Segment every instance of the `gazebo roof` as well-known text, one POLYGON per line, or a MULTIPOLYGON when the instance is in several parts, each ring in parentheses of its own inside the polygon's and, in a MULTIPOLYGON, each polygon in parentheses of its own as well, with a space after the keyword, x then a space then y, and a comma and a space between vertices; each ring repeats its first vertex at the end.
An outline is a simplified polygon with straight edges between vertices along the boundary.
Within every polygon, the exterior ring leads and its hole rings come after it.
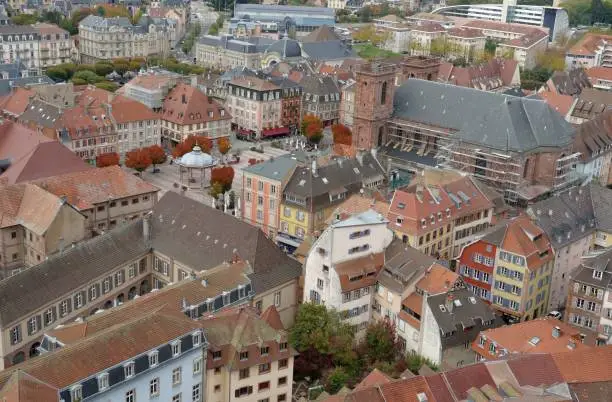
POLYGON ((184 167, 191 168, 204 168, 212 166, 216 164, 216 160, 210 155, 201 151, 203 150, 196 144, 192 151, 182 156, 178 162, 179 165, 184 167))

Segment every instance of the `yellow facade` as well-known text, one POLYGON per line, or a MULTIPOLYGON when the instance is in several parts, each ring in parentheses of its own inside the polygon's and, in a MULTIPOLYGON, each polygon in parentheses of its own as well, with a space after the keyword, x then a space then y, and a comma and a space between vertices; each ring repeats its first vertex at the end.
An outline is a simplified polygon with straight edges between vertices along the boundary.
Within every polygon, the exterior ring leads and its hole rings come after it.
POLYGON ((599 230, 594 234, 593 240, 593 244, 591 248, 607 248, 612 247, 612 233, 607 232, 599 230))
POLYGON ((504 250, 499 250, 496 255, 495 268, 493 273, 492 296, 493 305, 521 320, 532 319, 544 314, 548 301, 553 262, 549 261, 538 268, 531 269, 527 264, 527 259, 523 256, 504 252, 504 250), (499 256, 512 255, 512 263, 507 259, 499 256), (498 282, 503 282, 503 290, 498 282))
POLYGON ((281 203, 280 216, 280 225, 281 231, 298 238, 303 238, 308 234, 309 230, 310 215, 308 211, 293 204, 284 203, 281 203))
POLYGON ((396 228, 392 228, 396 237, 400 239, 405 243, 414 248, 428 255, 435 256, 438 252, 441 258, 447 259, 450 256, 449 251, 452 244, 452 238, 451 236, 453 232, 451 223, 447 225, 418 236, 403 232, 396 228))

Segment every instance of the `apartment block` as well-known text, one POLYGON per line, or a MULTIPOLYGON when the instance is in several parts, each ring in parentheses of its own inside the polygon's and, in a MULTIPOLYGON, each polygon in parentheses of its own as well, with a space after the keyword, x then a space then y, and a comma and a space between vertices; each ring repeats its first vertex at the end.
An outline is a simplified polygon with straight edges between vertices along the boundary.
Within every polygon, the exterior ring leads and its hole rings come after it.
POLYGON ((116 126, 117 136, 117 151, 123 161, 127 152, 136 149, 161 144, 161 121, 158 114, 148 107, 138 101, 119 95, 114 97, 109 105, 109 110, 116 126))
POLYGON ((585 255, 580 264, 575 269, 569 279, 568 296, 564 319, 567 323, 592 336, 596 339, 597 345, 611 344, 612 330, 612 295, 611 291, 612 265, 612 249, 605 250, 585 255))
POLYGON ((246 40, 239 39, 232 36, 219 36, 203 35, 196 45, 196 60, 198 65, 212 68, 223 69, 230 69, 243 66, 253 69, 257 69, 261 67, 262 54, 272 41, 265 42, 265 46, 260 45, 255 41, 251 42, 246 40))
POLYGON ((39 47, 40 57, 40 67, 45 68, 72 61, 72 41, 68 32, 56 25, 45 23, 38 23, 33 25, 33 28, 38 32, 40 39, 39 47))
POLYGON ((501 223, 492 228, 483 237, 464 249, 458 260, 458 272, 472 284, 472 291, 480 297, 492 303, 490 304, 510 321, 523 321, 539 317, 547 312, 554 261, 554 254, 551 243, 546 233, 527 217, 521 216, 501 223), (490 300, 488 289, 491 285, 490 300))
POLYGON ((298 162, 290 156, 283 156, 249 166, 243 169, 242 180, 242 190, 241 203, 242 219, 254 226, 259 227, 273 240, 277 235, 280 223, 280 215, 283 191, 297 166, 298 162))
POLYGON ((288 345, 288 334, 284 329, 277 311, 274 307, 270 307, 260 317, 252 308, 240 308, 219 313, 212 317, 199 320, 206 331, 209 344, 206 362, 206 400, 211 401, 219 400, 232 401, 258 401, 264 399, 272 401, 290 401, 292 397, 294 355, 298 354, 288 345))
POLYGON ((162 143, 165 147, 170 148, 186 139, 189 135, 202 135, 214 140, 218 138, 229 137, 231 116, 224 107, 194 87, 179 82, 167 95, 162 106, 161 117, 162 143))
POLYGON ((303 300, 333 308, 339 311, 342 318, 361 335, 370 320, 372 295, 377 276, 384 264, 384 251, 392 239, 392 234, 387 228, 387 220, 372 209, 344 220, 333 223, 315 240, 306 259, 304 267, 304 279, 303 300))
POLYGON ((0 48, 0 58, 3 63, 13 63, 20 62, 29 69, 39 69, 41 66, 40 54, 41 35, 39 31, 32 26, 17 25, 0 25, 0 37, 2 40, 2 44, 0 48))
POLYGON ((68 203, 66 199, 51 193, 36 185, 28 183, 0 186, 0 199, 3 206, 3 213, 0 225, 0 277, 5 278, 16 274, 23 270, 40 263, 50 255, 86 238, 86 217, 68 203))
POLYGON ((57 253, 35 266, 0 282, 0 297, 14 302, 0 305, 0 351, 4 368, 21 362, 38 354, 44 332, 75 321, 90 325, 94 317, 105 317, 99 312, 122 304, 118 312, 125 311, 125 317, 137 317, 143 314, 129 309, 136 303, 127 302, 156 289, 151 295, 137 300, 149 303, 145 311, 154 311, 161 306, 176 309, 193 318, 232 306, 248 304, 262 312, 273 304, 284 326, 291 326, 297 307, 297 282, 301 272, 300 265, 280 250, 260 230, 223 213, 170 191, 160 201, 151 214, 65 249, 63 253, 57 253), (177 283, 198 275, 207 276, 190 282, 195 290, 187 291, 177 283), (172 301, 156 299, 172 291, 172 301), (226 229, 222 232, 217 231, 220 226, 226 229), (46 284, 32 287, 32 283, 46 284))

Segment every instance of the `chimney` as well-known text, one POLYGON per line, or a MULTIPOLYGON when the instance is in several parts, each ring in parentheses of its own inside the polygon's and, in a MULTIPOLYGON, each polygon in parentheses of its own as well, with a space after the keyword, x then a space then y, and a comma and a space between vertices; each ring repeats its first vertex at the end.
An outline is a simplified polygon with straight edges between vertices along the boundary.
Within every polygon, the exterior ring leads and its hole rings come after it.
POLYGON ((572 350, 576 348, 576 342, 573 338, 569 340, 568 343, 567 347, 572 350))
POLYGON ((454 297, 453 293, 449 292, 446 297, 445 304, 446 310, 450 313, 454 312, 453 311, 454 305, 454 297))
POLYGON ((143 218, 143 236, 145 240, 146 241, 152 240, 151 239, 151 220, 152 212, 148 212, 143 218))
POLYGON ((553 210, 551 209, 548 210, 548 215, 551 216, 553 215, 553 210))
POLYGON ((559 326, 554 326, 552 330, 552 337, 555 338, 559 338, 561 335, 561 330, 559 326))
POLYGON ((202 281, 201 282, 203 287, 207 287, 208 286, 208 282, 207 279, 202 279, 202 281))
POLYGON ((418 200, 422 203, 423 197, 423 193, 424 189, 423 185, 419 184, 417 184, 416 189, 416 195, 418 200))

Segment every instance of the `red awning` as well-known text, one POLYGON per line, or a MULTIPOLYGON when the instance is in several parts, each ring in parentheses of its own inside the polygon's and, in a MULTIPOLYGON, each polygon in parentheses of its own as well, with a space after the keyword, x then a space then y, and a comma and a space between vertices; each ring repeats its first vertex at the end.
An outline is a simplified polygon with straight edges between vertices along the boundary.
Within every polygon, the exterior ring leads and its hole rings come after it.
POLYGON ((268 137, 289 134, 290 130, 288 127, 278 127, 280 128, 266 129, 262 130, 262 137, 268 137))

